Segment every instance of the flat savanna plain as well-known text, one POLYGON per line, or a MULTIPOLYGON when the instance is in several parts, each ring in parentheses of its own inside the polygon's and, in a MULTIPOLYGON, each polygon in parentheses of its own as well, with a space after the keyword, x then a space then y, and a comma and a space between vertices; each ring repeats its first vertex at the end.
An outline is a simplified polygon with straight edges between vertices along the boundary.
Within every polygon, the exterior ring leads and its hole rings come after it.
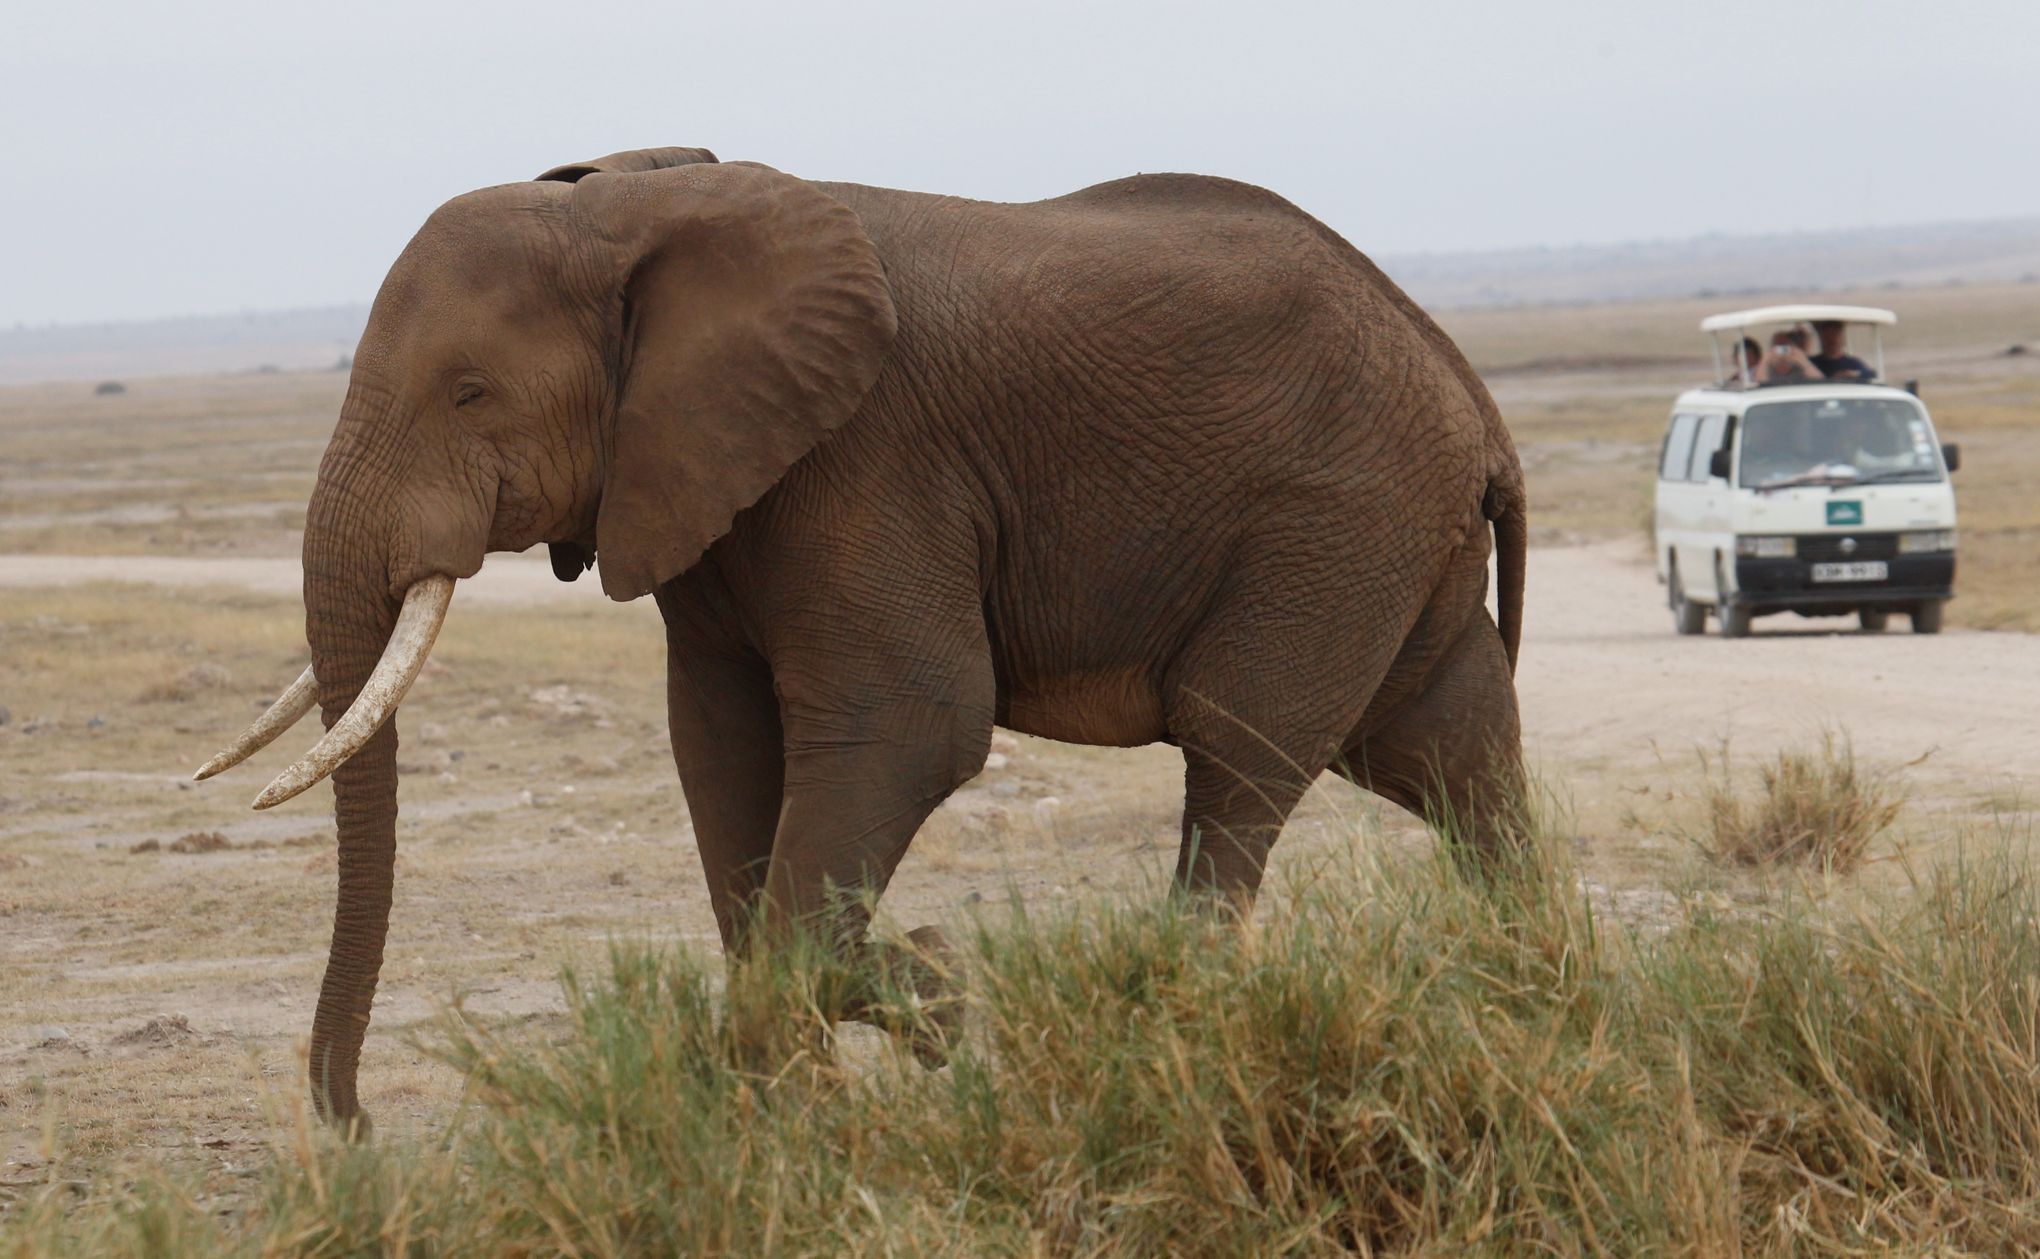
MULTIPOLYGON (((327 787, 260 816, 246 801, 311 738, 309 724, 225 778, 192 785, 188 771, 251 718, 306 661, 295 571, 305 499, 346 382, 339 373, 134 380, 117 396, 72 383, 0 389, 0 1126, 0 1210, 15 1186, 93 1177, 135 1159, 183 1166, 231 1196, 267 1158, 271 1109, 302 1094, 300 1044, 323 963, 335 867, 327 787)), ((2040 357, 2006 350, 2040 344, 2040 286, 1862 294, 1901 311, 1891 374, 1919 378, 1946 439, 1963 444, 1960 594, 1942 638, 1839 633, 1840 623, 1767 619, 1750 642, 1674 640, 1645 549, 1652 462, 1671 395, 1707 372, 1696 320, 1725 301, 1457 312, 1444 317, 1503 405, 1528 468, 1535 548, 1522 688, 1527 743, 1544 780, 1567 805, 1587 890, 1610 914, 1645 922, 1694 897, 1747 906, 1807 885, 1835 898, 1902 889, 1907 870, 1965 840, 2025 843, 2040 756, 2040 497, 2040 357), (1707 755, 1736 766, 1817 741, 1824 727, 1846 731, 1864 761, 1903 784, 1909 804, 1849 879, 1723 871, 1697 853, 1707 755)), ((404 708, 398 897, 362 1084, 383 1131, 428 1136, 444 1127, 462 1097, 462 1080, 411 1040, 449 999, 488 1019, 545 1026, 560 1019, 559 967, 598 958, 612 938, 682 939, 712 949, 715 934, 664 732, 663 643, 653 608, 605 602, 591 581, 558 587, 536 560, 500 556, 462 590, 429 667, 404 708)), ((1170 748, 1104 751, 1020 737, 934 817, 910 853, 883 907, 901 928, 1099 896, 1154 892, 1173 861, 1181 759, 1170 748)), ((1430 843, 1412 821, 1328 777, 1290 826, 1269 882, 1275 896, 1356 848, 1415 855, 1430 843)))

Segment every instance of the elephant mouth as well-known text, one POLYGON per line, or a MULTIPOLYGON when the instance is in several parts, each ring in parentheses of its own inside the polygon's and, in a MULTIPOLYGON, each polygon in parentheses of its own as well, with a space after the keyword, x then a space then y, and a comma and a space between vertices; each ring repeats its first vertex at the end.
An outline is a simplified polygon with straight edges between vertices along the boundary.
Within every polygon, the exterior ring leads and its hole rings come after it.
MULTIPOLYGON (((357 753, 397 709, 424 665, 448 611, 455 581, 452 577, 437 575, 419 580, 406 590, 398 617, 377 664, 346 713, 328 729, 311 750, 276 777, 253 802, 253 808, 261 811, 290 799, 319 782, 357 753)), ((193 773, 194 780, 204 780, 237 764, 279 737, 316 705, 317 679, 310 666, 245 732, 193 773)))

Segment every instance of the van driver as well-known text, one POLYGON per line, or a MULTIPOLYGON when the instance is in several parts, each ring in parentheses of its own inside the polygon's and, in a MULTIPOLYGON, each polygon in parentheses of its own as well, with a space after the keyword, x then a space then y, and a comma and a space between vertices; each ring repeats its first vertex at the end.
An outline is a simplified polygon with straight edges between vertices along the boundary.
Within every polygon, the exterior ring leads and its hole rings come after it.
POLYGON ((1787 414, 1746 428, 1743 441, 1742 472, 1745 484, 1760 486, 1800 475, 1812 469, 1817 464, 1812 418, 1802 414, 1787 414))

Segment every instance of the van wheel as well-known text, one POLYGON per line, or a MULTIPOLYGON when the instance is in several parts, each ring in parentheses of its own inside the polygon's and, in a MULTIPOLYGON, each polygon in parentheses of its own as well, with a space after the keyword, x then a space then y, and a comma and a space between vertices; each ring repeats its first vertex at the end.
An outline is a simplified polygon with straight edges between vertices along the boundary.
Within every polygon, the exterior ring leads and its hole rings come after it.
POLYGON ((1944 600, 1928 600, 1912 606, 1910 615, 1913 631, 1917 634, 1937 634, 1942 630, 1943 620, 1944 600))
POLYGON ((1717 554, 1714 563, 1718 604, 1719 630, 1723 638, 1741 638, 1750 635, 1752 614, 1748 606, 1735 603, 1728 592, 1721 557, 1717 554))
POLYGON ((1683 636, 1699 635, 1705 633, 1707 612, 1706 607, 1688 600, 1675 564, 1670 575, 1670 602, 1674 615, 1676 632, 1683 636))
POLYGON ((1863 631, 1873 633, 1882 632, 1888 627, 1889 612, 1884 610, 1860 609, 1858 614, 1860 627, 1863 631))

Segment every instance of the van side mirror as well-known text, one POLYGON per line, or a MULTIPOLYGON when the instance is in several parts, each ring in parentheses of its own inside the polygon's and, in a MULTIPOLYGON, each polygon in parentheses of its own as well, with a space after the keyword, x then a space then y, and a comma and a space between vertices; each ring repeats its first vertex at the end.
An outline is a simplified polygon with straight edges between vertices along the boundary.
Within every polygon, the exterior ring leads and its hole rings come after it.
POLYGON ((1916 397, 1920 396, 1920 382, 1916 377, 1905 381, 1903 386, 1906 392, 1916 397))
POLYGON ((1952 473, 1958 470, 1961 464, 1959 443, 1944 443, 1940 448, 1947 471, 1952 473))
POLYGON ((1713 452, 1710 457, 1708 468, 1711 477, 1725 480, 1729 478, 1732 470, 1731 465, 1731 451, 1724 447, 1713 452))

